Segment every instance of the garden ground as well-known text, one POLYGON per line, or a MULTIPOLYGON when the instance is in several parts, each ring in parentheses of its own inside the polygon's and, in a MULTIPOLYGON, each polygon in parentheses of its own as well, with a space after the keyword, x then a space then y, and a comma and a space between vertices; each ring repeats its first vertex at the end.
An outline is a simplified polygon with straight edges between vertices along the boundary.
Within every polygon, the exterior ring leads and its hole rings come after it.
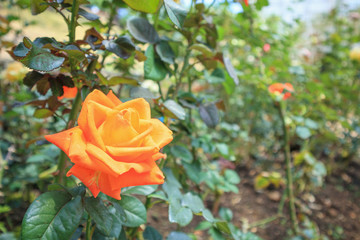
MULTIPOLYGON (((358 240, 360 236, 360 164, 353 163, 345 169, 347 170, 340 170, 327 178, 323 187, 299 200, 298 204, 318 226, 320 232, 326 235, 331 239, 338 240, 342 239, 351 240, 358 240)), ((287 230, 290 229, 289 219, 277 219, 265 224, 261 224, 262 220, 276 216, 281 196, 283 189, 268 189, 262 192, 255 191, 254 186, 254 179, 258 172, 256 169, 252 169, 246 166, 239 166, 237 169, 242 181, 238 186, 239 190, 239 194, 227 193, 222 196, 221 207, 226 207, 232 209, 234 216, 234 224, 241 228, 245 228, 246 226, 259 225, 250 228, 250 230, 266 240, 274 240, 285 239, 287 230)), ((177 224, 168 224, 168 210, 166 206, 155 205, 148 214, 151 218, 148 223, 154 226, 165 236, 176 229, 177 224)), ((187 229, 191 233, 200 221, 202 221, 202 217, 196 216, 192 223, 187 229)), ((199 231, 194 231, 199 239, 207 239, 206 233, 199 231)), ((212 201, 208 201, 208 207, 211 208, 212 201)))

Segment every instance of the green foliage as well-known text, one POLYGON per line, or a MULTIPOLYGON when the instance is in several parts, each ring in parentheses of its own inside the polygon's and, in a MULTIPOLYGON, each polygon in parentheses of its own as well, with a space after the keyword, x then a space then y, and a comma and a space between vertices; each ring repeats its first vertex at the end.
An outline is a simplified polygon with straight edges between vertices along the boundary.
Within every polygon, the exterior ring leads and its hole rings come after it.
MULTIPOLYGON (((191 232, 194 215, 201 216, 202 222, 195 228, 211 239, 261 239, 243 226, 242 231, 234 225, 239 220, 234 218, 236 208, 215 207, 225 193, 239 194, 240 180, 237 166, 254 166, 262 171, 253 180, 256 191, 274 187, 280 190, 285 183, 285 165, 283 161, 284 132, 278 110, 280 101, 285 114, 284 121, 290 137, 288 142, 294 164, 295 192, 298 196, 323 185, 325 178, 334 169, 347 164, 358 157, 359 137, 359 62, 348 57, 350 47, 360 41, 360 37, 354 34, 359 21, 345 18, 337 8, 320 21, 318 29, 326 29, 318 35, 308 36, 304 25, 299 21, 291 25, 274 16, 264 18, 259 11, 270 3, 266 0, 258 1, 245 8, 243 13, 235 14, 231 11, 232 2, 205 4, 192 1, 190 7, 173 0, 75 1, 30 1, 0 2, 1 9, 14 8, 37 15, 50 12, 63 21, 68 30, 69 39, 44 37, 32 39, 23 35, 22 30, 34 23, 41 27, 45 22, 29 23, 9 10, 8 16, 0 18, 0 49, 7 49, 12 58, 31 70, 17 77, 18 70, 5 70, 0 82, 0 184, 5 206, 0 211, 9 218, 17 206, 28 206, 21 228, 13 228, 7 223, 0 221, 1 239, 17 239, 19 231, 23 239, 60 239, 79 238, 83 231, 94 239, 133 239, 142 237, 149 240, 166 239, 173 240, 194 238, 191 232), (120 201, 101 195, 94 199, 83 186, 77 187, 79 180, 74 177, 67 178, 62 184, 55 184, 69 165, 58 161, 60 151, 46 142, 42 136, 76 125, 77 101, 83 100, 95 88, 107 93, 110 89, 123 101, 143 96, 151 104, 153 117, 162 121, 175 133, 173 142, 161 150, 167 157, 157 162, 167 178, 161 186, 136 186, 122 189, 120 201), (178 225, 178 230, 165 235, 149 225, 151 208, 159 205, 168 209, 167 221, 178 225), (290 82, 295 90, 285 103, 280 95, 276 103, 268 94, 267 87, 274 82, 290 82), (80 94, 77 99, 57 99, 64 94, 63 87, 76 87, 80 94), (101 16, 90 11, 88 6, 98 6, 101 11, 101 16), (81 25, 86 33, 81 37, 76 28, 81 25), (310 44, 304 43, 303 35, 310 39, 310 44), (265 51, 264 44, 270 44, 271 50, 265 51), (312 56, 301 53, 306 48, 312 56)), ((314 223, 304 217, 300 233, 313 240, 322 237, 314 223)))
POLYGON ((59 192, 55 191, 45 193, 35 200, 33 204, 29 208, 25 214, 22 226, 22 239, 60 239, 69 238, 75 230, 80 222, 83 212, 83 207, 80 195, 74 198, 66 192, 59 192))

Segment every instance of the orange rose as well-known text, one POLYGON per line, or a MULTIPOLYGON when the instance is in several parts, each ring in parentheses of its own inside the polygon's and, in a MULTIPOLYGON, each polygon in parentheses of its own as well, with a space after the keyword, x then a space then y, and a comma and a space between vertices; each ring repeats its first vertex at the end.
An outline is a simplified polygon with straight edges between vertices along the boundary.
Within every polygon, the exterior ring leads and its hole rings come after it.
POLYGON ((64 94, 62 96, 58 97, 58 100, 62 100, 64 98, 75 98, 78 90, 77 89, 76 87, 71 88, 64 86, 63 87, 64 94))
POLYGON ((151 118, 149 103, 142 98, 135 99, 123 103, 110 91, 106 96, 100 90, 95 90, 88 95, 83 104, 78 120, 78 126, 56 134, 44 136, 45 138, 63 150, 74 164, 67 174, 67 176, 73 175, 80 179, 90 190, 95 197, 101 192, 116 199, 120 199, 121 188, 129 186, 156 184, 162 184, 165 180, 162 172, 158 167, 155 161, 165 156, 158 151, 172 140, 172 132, 162 123, 159 120, 151 118))
POLYGON ((292 84, 288 83, 282 84, 284 83, 274 83, 268 87, 268 90, 270 93, 278 95, 283 94, 284 90, 286 91, 283 96, 283 100, 284 100, 288 99, 291 95, 291 92, 294 92, 294 88, 293 88, 292 84))

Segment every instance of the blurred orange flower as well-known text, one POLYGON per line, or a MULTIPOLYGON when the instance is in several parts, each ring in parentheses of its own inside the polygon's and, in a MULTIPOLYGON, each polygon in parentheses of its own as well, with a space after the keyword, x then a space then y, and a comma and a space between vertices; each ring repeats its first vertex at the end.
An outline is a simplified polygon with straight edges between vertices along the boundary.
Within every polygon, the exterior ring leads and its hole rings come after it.
POLYGON ((284 100, 288 99, 291 95, 291 92, 294 92, 294 88, 293 88, 292 84, 288 83, 274 83, 268 87, 268 91, 273 94, 278 95, 283 94, 283 100, 284 100), (285 93, 283 93, 284 91, 285 89, 285 93))
POLYGON ((248 5, 248 0, 244 0, 244 1, 246 5, 247 7, 248 5))
POLYGON ((111 91, 106 95, 99 90, 95 90, 88 95, 83 104, 78 120, 78 126, 56 134, 44 136, 45 138, 63 150, 74 164, 67 174, 69 176, 73 175, 80 179, 89 189, 95 197, 101 192, 116 199, 120 199, 121 188, 131 186, 155 184, 162 184, 165 180, 162 172, 157 165, 155 161, 166 156, 158 151, 173 140, 172 131, 157 119, 151 119, 150 104, 142 98, 135 99, 122 103, 111 91))
POLYGON ((58 97, 58 100, 61 100, 65 98, 75 98, 76 95, 78 90, 77 89, 76 87, 71 88, 64 86, 63 87, 64 94, 62 96, 58 97))

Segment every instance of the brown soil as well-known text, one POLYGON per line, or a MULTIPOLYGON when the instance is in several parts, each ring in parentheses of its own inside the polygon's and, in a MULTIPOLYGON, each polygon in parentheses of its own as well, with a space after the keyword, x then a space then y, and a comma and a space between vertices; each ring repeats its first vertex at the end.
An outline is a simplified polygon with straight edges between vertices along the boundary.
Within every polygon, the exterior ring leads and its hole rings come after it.
MULTIPOLYGON (((297 209, 301 208, 304 214, 297 214, 300 221, 305 215, 317 224, 317 229, 322 235, 326 235, 329 239, 338 240, 360 240, 360 165, 353 164, 340 174, 334 174, 326 180, 324 187, 311 194, 306 194, 297 200, 297 209)), ((266 190, 262 192, 255 192, 253 185, 253 181, 256 171, 245 168, 239 168, 238 172, 241 178, 241 182, 238 186, 239 190, 239 194, 229 193, 222 196, 220 207, 226 207, 232 209, 234 215, 233 219, 233 223, 241 229, 247 229, 263 238, 265 240, 278 240, 285 239, 289 236, 287 232, 290 228, 290 221, 287 217, 275 220, 265 224, 258 224, 260 221, 277 215, 280 198, 283 190, 266 190)), ((167 236, 171 231, 177 230, 177 225, 168 223, 168 210, 167 206, 157 204, 148 213, 149 218, 148 220, 149 224, 157 229, 163 236, 167 236)), ((196 215, 190 225, 180 230, 191 233, 198 224, 204 219, 196 215)), ((206 232, 194 231, 199 240, 209 238, 206 232)), ((288 217, 287 210, 287 202, 285 202, 284 215, 288 217)))

